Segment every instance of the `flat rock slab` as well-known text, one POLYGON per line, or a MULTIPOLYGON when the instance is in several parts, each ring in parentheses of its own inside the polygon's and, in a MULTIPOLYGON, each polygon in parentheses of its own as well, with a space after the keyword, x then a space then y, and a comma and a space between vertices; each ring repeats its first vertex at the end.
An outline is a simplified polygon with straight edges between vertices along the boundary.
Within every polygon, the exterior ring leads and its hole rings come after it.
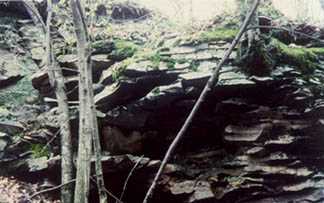
POLYGON ((25 129, 20 123, 11 121, 8 121, 4 122, 0 122, 0 132, 6 133, 10 135, 15 135, 23 132, 25 129))
POLYGON ((23 76, 21 73, 20 67, 14 55, 5 50, 0 50, 0 88, 4 88, 5 87, 13 84, 19 81, 23 76))
POLYGON ((261 137, 271 126, 271 124, 265 123, 263 124, 262 124, 251 126, 244 126, 230 125, 225 128, 225 133, 224 140, 230 142, 254 142, 261 138, 261 137))

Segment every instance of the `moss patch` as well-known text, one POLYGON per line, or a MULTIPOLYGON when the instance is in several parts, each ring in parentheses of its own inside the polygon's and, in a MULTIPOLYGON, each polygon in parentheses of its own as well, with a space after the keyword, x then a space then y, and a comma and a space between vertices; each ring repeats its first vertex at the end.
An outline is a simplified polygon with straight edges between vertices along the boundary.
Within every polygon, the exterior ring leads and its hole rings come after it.
POLYGON ((306 49, 308 50, 319 56, 322 56, 323 58, 324 54, 324 48, 317 47, 314 47, 306 49))
POLYGON ((318 66, 317 61, 318 63, 318 54, 324 54, 324 49, 318 48, 293 47, 289 47, 289 46, 279 41, 279 40, 274 39, 273 38, 272 43, 276 48, 278 52, 278 59, 279 63, 287 64, 295 66, 300 69, 303 73, 312 73, 318 66))
POLYGON ((135 54, 138 49, 138 46, 135 44, 129 41, 119 39, 114 41, 114 49, 110 55, 110 58, 116 60, 120 60, 118 61, 125 59, 129 57, 131 57, 135 54))
POLYGON ((270 38, 261 36, 260 39, 254 41, 251 47, 247 49, 247 45, 241 46, 238 52, 238 59, 237 61, 238 65, 245 67, 244 70, 251 74, 256 75, 264 76, 269 75, 275 66, 279 64, 284 65, 288 65, 293 66, 304 74, 309 74, 313 73, 315 69, 319 67, 318 60, 319 62, 319 58, 324 56, 324 48, 308 48, 300 46, 289 46, 286 44, 275 38, 270 38))
POLYGON ((172 69, 176 66, 174 65, 178 62, 176 60, 168 56, 163 56, 159 54, 161 53, 157 52, 147 58, 149 60, 152 62, 152 68, 154 69, 158 69, 160 65, 161 62, 165 62, 167 66, 170 69, 172 69))
POLYGON ((189 69, 195 72, 198 71, 198 70, 200 63, 196 61, 191 61, 190 64, 189 69))
POLYGON ((238 33, 238 29, 226 28, 215 28, 215 29, 203 32, 204 33, 201 33, 197 41, 202 43, 205 42, 218 41, 222 40, 225 41, 229 41, 233 40, 238 33))
POLYGON ((161 55, 160 51, 151 49, 150 48, 146 48, 136 52, 136 53, 133 57, 134 62, 147 60, 151 62, 152 63, 151 68, 155 69, 159 69, 160 63, 162 62, 166 63, 166 64, 169 69, 173 69, 174 68, 176 63, 179 63, 178 60, 174 59, 169 56, 161 55))

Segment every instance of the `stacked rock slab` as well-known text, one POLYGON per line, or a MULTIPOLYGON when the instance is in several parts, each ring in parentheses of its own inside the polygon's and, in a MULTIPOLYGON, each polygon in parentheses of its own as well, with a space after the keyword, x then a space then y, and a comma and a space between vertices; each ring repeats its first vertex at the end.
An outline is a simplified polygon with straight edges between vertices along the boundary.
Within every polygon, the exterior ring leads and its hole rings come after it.
MULTIPOLYGON (((323 135, 324 130, 323 111, 323 97, 322 84, 324 80, 324 68, 320 67, 313 73, 306 76, 296 68, 288 65, 279 65, 266 77, 249 76, 234 64, 236 53, 235 51, 222 69, 217 86, 213 89, 191 126, 185 138, 160 182, 153 202, 229 202, 287 202, 291 201, 304 202, 310 201, 319 202, 323 201, 324 178, 323 173, 323 135)), ((103 147, 113 155, 129 153, 138 155, 142 154, 153 159, 160 159, 191 109, 217 63, 228 46, 228 42, 219 41, 194 44, 184 43, 160 52, 160 56, 167 56, 174 64, 161 60, 156 68, 156 61, 149 59, 130 62, 116 77, 116 70, 123 65, 123 61, 110 61, 108 52, 93 56, 93 74, 96 89, 95 100, 97 108, 100 112, 100 125, 103 147)), ((125 196, 125 201, 140 202, 145 191, 155 171, 149 168, 158 162, 140 167, 138 174, 134 174, 134 183, 128 189, 131 193, 125 196)), ((59 62, 64 71, 67 87, 71 100, 77 101, 77 66, 75 56, 59 56, 59 62)), ((48 79, 45 72, 42 70, 33 76, 33 83, 43 96, 52 97, 53 93, 48 84, 48 79)), ((119 192, 118 187, 119 182, 109 180, 109 187, 119 192)), ((104 169, 108 178, 117 173, 108 167, 104 169)))

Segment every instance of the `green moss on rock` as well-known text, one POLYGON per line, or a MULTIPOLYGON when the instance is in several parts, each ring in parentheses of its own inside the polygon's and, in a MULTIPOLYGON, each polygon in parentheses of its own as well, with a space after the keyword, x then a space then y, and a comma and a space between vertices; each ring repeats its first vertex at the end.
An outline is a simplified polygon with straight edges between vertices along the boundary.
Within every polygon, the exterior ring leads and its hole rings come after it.
POLYGON ((114 41, 114 49, 110 55, 110 58, 116 60, 120 60, 127 59, 125 58, 131 57, 135 54, 138 49, 138 46, 132 42, 124 40, 119 39, 114 41))
POLYGON ((318 66, 317 61, 318 63, 318 54, 323 54, 324 52, 323 50, 315 48, 295 47, 291 47, 283 43, 276 39, 272 39, 272 44, 276 47, 278 56, 278 59, 279 63, 287 64, 292 65, 296 67, 301 71, 304 73, 312 73, 318 66))
POLYGON ((201 42, 221 41, 220 40, 226 41, 230 41, 234 39, 238 32, 238 30, 237 29, 229 28, 214 28, 216 29, 206 31, 200 34, 198 41, 201 42))
POLYGON ((324 48, 308 48, 291 44, 292 45, 288 45, 275 38, 269 38, 260 36, 259 39, 254 41, 251 46, 247 50, 246 46, 240 47, 238 53, 238 59, 237 61, 240 66, 243 66, 247 73, 254 75, 266 76, 270 74, 274 67, 278 65, 289 65, 294 67, 298 70, 305 74, 309 74, 313 73, 315 69, 319 67, 319 58, 324 56, 324 48))
POLYGON ((131 65, 129 64, 135 63, 135 60, 133 58, 130 58, 126 59, 119 63, 119 65, 115 66, 112 71, 112 79, 114 82, 118 81, 122 78, 123 74, 123 73, 127 68, 127 66, 131 65))
POLYGON ((318 47, 311 47, 313 48, 308 48, 308 50, 313 52, 315 54, 320 57, 322 56, 323 58, 324 54, 324 48, 318 47))

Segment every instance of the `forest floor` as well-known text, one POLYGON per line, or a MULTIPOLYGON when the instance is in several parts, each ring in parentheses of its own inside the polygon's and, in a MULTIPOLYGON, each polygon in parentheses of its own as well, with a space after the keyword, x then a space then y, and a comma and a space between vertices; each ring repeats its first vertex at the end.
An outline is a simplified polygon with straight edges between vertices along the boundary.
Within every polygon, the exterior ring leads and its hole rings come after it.
POLYGON ((14 177, 0 177, 0 203, 27 203, 31 202, 38 203, 58 203, 61 201, 55 200, 46 195, 41 195, 37 197, 32 201, 28 199, 28 197, 38 191, 40 187, 40 185, 36 183, 30 183, 18 180, 14 177))

